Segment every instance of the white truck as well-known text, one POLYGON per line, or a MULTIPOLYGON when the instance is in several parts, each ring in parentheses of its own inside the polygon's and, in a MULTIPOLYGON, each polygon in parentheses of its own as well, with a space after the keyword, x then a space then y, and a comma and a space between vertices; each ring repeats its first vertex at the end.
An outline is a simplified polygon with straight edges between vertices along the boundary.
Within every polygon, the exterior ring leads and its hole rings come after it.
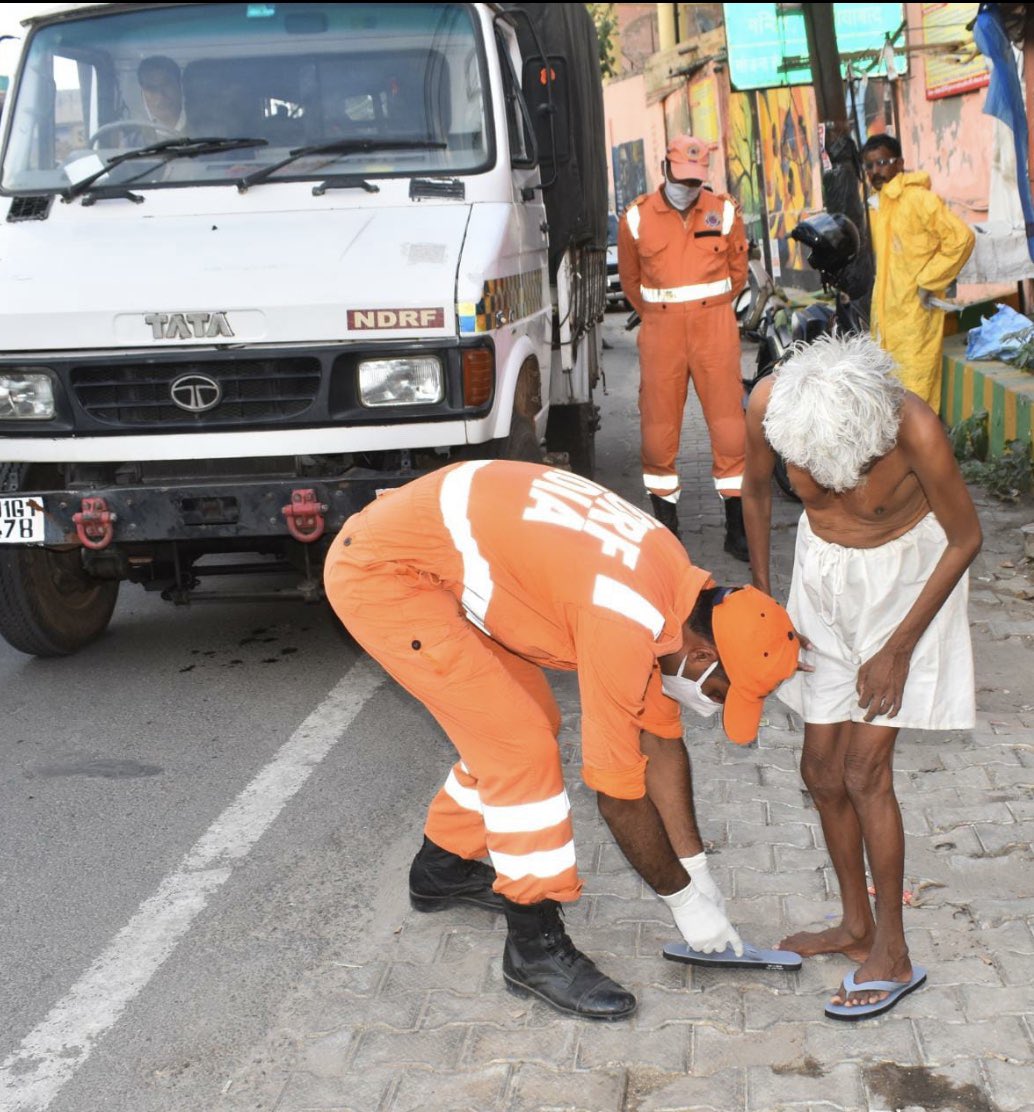
MULTIPOLYGON (((107 628, 122 581, 135 582, 177 604, 233 592, 198 586, 216 576, 283 572, 293 577, 287 593, 317 601, 326 544, 347 516, 385 489, 456 459, 489 456, 533 459, 566 451, 575 470, 591 473, 606 275, 607 196, 602 101, 594 26, 580 4, 302 3, 64 5, 31 19, 4 114, 0 206, 0 635, 22 652, 43 656, 70 654, 107 628)), ((257 596, 256 579, 233 578, 240 591, 257 596)))

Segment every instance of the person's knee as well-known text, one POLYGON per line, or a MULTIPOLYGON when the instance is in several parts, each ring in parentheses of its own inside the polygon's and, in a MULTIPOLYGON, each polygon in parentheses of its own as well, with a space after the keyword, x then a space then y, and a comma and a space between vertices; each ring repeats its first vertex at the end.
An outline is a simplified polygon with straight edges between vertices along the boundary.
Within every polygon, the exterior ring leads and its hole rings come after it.
POLYGON ((844 772, 844 786, 853 803, 865 802, 880 796, 893 793, 893 777, 891 765, 888 759, 866 755, 855 756, 849 755, 845 761, 844 772))
POLYGON ((803 780, 816 806, 841 800, 846 796, 842 770, 816 754, 805 751, 802 756, 800 769, 803 780))

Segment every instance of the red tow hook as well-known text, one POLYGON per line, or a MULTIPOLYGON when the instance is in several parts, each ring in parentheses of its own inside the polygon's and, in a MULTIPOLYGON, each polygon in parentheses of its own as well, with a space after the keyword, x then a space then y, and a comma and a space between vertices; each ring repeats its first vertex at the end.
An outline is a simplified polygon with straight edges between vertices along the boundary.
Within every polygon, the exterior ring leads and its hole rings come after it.
POLYGON ((103 498, 93 498, 87 497, 82 499, 82 510, 73 515, 72 519, 76 527, 77 535, 82 545, 93 550, 105 549, 113 540, 113 524, 117 519, 117 515, 108 510, 106 502, 103 498))
POLYGON ((303 543, 311 543, 319 539, 325 531, 325 519, 323 515, 328 511, 327 505, 317 502, 314 489, 298 489, 292 491, 290 504, 282 508, 281 512, 285 517, 288 530, 295 539, 303 543))

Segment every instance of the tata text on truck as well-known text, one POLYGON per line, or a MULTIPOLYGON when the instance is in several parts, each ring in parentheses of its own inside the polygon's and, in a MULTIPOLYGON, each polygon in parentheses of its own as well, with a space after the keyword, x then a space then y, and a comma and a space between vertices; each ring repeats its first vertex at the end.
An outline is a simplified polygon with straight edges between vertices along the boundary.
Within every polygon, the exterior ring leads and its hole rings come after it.
POLYGON ((122 581, 137 583, 175 602, 224 595, 244 572, 285 572, 296 595, 318 599, 325 546, 347 516, 377 494, 456 458, 540 458, 544 449, 567 453, 576 470, 591 472, 605 287, 606 191, 602 103, 594 28, 581 4, 152 4, 75 5, 28 21, 20 66, 5 107, 0 186, 0 630, 10 645, 37 656, 71 653, 106 629, 122 581))

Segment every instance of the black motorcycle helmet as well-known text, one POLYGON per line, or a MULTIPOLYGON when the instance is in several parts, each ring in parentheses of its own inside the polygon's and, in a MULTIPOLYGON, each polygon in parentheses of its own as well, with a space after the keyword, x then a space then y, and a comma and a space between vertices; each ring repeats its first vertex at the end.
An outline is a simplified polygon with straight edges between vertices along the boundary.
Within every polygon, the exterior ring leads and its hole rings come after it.
POLYGON ((821 212, 801 222, 790 232, 790 236, 810 249, 807 258, 809 265, 819 272, 824 284, 833 285, 846 267, 858 254, 860 240, 857 226, 846 216, 839 213, 821 212))

